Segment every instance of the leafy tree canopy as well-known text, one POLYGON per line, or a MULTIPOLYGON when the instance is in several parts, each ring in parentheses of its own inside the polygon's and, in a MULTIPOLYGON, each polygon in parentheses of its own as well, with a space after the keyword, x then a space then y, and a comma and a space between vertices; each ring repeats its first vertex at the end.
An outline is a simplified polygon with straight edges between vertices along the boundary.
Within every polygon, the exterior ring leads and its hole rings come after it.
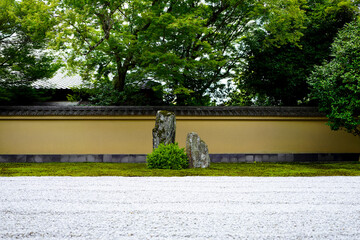
POLYGON ((35 80, 50 78, 60 66, 54 62, 54 57, 45 51, 46 47, 47 33, 55 23, 51 15, 51 10, 53 6, 37 0, 24 0, 20 1, 12 0, 2 0, 0 3, 0 93, 0 101, 10 101, 14 99, 14 91, 31 91, 29 87, 35 80))
POLYGON ((180 105, 205 105, 210 103, 209 94, 215 94, 223 87, 220 80, 233 78, 246 52, 241 50, 242 40, 246 34, 260 24, 270 29, 273 34, 269 40, 269 44, 276 42, 295 42, 302 36, 301 30, 304 22, 303 11, 299 6, 298 1, 286 0, 241 1, 229 0, 120 0, 81 0, 77 1, 61 0, 56 14, 61 20, 54 38, 54 44, 57 49, 63 49, 67 56, 67 63, 69 68, 78 69, 83 79, 91 81, 112 81, 115 89, 120 92, 126 91, 126 86, 132 86, 141 85, 144 79, 151 79, 163 84, 167 92, 167 99, 180 105), (283 25, 272 23, 282 17, 288 19, 292 19, 289 25, 285 20, 283 25))
MULTIPOLYGON (((285 15, 285 17, 281 15, 282 8, 278 8, 274 13, 281 12, 272 17, 270 24, 257 29, 249 34, 244 41, 244 51, 248 55, 248 60, 244 67, 239 69, 238 78, 236 82, 239 89, 244 93, 256 100, 256 104, 263 105, 296 105, 300 103, 306 103, 309 92, 309 87, 306 80, 316 64, 320 64, 325 60, 330 59, 330 47, 333 40, 339 30, 347 23, 352 21, 359 11, 358 5, 356 2, 348 0, 306 0, 302 1, 293 1, 290 9, 298 9, 297 14, 285 15), (293 29, 298 29, 298 34, 292 36, 294 41, 284 41, 280 38, 274 38, 274 34, 275 36, 279 30, 285 29, 286 34, 291 33, 293 29)), ((242 98, 232 99, 232 104, 249 104, 249 101, 244 102, 242 98)))
POLYGON ((309 78, 309 82, 312 87, 312 97, 317 100, 321 111, 324 111, 329 119, 329 125, 334 131, 342 128, 355 135, 360 135, 360 59, 360 24, 359 20, 348 25, 340 31, 333 44, 331 50, 331 60, 316 68, 309 78))

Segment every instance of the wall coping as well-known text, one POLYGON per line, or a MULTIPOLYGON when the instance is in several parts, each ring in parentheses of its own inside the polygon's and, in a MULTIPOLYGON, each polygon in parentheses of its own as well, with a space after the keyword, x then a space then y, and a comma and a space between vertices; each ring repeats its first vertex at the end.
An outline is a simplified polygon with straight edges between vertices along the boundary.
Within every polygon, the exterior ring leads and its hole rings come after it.
POLYGON ((178 116, 259 116, 296 117, 325 117, 325 114, 319 112, 317 107, 260 107, 256 106, 226 107, 220 107, 174 106, 0 106, 0 116, 155 116, 158 110, 165 110, 174 112, 178 116))

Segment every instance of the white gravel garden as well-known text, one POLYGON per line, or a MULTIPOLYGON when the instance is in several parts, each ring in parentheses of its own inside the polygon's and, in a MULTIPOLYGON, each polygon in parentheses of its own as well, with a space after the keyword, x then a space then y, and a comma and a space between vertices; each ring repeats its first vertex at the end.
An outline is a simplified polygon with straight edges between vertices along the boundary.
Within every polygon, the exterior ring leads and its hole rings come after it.
POLYGON ((295 177, 280 178, 262 177, 176 177, 170 178, 154 177, 148 178, 104 177, 4 177, 0 179, 0 239, 352 239, 360 239, 360 177, 311 177, 307 178, 295 177))

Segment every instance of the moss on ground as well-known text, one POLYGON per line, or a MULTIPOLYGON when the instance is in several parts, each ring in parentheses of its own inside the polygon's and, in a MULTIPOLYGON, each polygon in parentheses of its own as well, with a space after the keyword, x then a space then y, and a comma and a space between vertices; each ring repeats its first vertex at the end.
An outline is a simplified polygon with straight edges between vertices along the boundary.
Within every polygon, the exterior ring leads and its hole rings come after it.
POLYGON ((335 163, 212 163, 210 168, 204 169, 165 170, 161 169, 147 169, 146 164, 132 163, 0 163, 0 176, 92 176, 141 176, 139 177, 156 176, 172 177, 179 176, 256 176, 277 177, 300 176, 360 176, 360 162, 339 162, 335 163))

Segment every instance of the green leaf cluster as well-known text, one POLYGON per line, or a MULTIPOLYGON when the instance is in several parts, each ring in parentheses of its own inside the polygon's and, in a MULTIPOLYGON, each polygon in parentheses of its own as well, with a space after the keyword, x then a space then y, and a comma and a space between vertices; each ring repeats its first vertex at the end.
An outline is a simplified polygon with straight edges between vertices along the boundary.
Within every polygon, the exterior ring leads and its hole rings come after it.
POLYGON ((178 143, 173 143, 165 145, 161 143, 158 147, 159 148, 154 149, 152 153, 148 154, 146 159, 147 163, 147 167, 150 169, 171 169, 178 170, 188 168, 189 165, 188 158, 185 152, 184 148, 179 148, 178 143))
POLYGON ((343 129, 355 135, 360 135, 360 59, 360 22, 357 20, 348 25, 340 31, 331 47, 332 55, 332 59, 323 63, 321 66, 317 66, 311 75, 308 80, 312 88, 312 97, 319 102, 319 106, 320 110, 326 113, 329 120, 330 127, 334 130, 343 129))
POLYGON ((310 88, 306 80, 313 70, 315 66, 320 64, 325 60, 330 60, 330 47, 338 31, 346 24, 354 20, 359 12, 358 4, 354 1, 344 0, 309 0, 305 1, 298 1, 280 2, 263 26, 250 33, 244 40, 244 51, 248 57, 245 65, 239 69, 238 77, 236 83, 239 89, 253 96, 253 98, 258 105, 283 105, 292 106, 300 104, 308 104, 308 97, 310 88))
POLYGON ((13 0, 2 0, 0 3, 0 91, 6 94, 1 95, 0 99, 1 103, 10 102, 15 98, 21 97, 16 93, 23 93, 21 89, 16 90, 16 88, 31 88, 31 84, 37 80, 51 78, 61 65, 55 61, 55 57, 48 51, 46 51, 46 44, 48 40, 48 33, 56 23, 55 18, 52 17, 53 4, 38 0, 23 0, 19 1, 13 0))
POLYGON ((267 40, 271 44, 297 41, 300 37, 304 15, 297 1, 289 0, 276 1, 272 0, 258 0, 240 1, 226 0, 216 1, 186 0, 182 1, 170 0, 124 0, 120 1, 104 0, 70 1, 66 0, 60 0, 57 14, 61 22, 54 34, 53 46, 57 49, 62 49, 66 55, 68 68, 78 71, 84 80, 111 81, 115 90, 121 92, 129 85, 141 86, 145 79, 150 79, 164 85, 166 102, 179 105, 209 105, 211 97, 222 93, 225 86, 221 81, 225 79, 230 80, 234 78, 247 53, 241 49, 243 39, 253 30, 263 26, 273 33, 272 37, 267 40))
POLYGON ((158 106, 163 105, 166 103, 163 98, 163 89, 161 85, 155 82, 151 81, 144 83, 142 89, 135 85, 131 85, 125 86, 124 90, 120 92, 113 88, 112 82, 103 80, 104 81, 93 81, 91 85, 83 84, 79 86, 72 88, 73 93, 67 96, 68 101, 73 101, 82 102, 83 105, 88 103, 92 105, 103 106, 122 106, 126 105, 131 106, 158 106))

